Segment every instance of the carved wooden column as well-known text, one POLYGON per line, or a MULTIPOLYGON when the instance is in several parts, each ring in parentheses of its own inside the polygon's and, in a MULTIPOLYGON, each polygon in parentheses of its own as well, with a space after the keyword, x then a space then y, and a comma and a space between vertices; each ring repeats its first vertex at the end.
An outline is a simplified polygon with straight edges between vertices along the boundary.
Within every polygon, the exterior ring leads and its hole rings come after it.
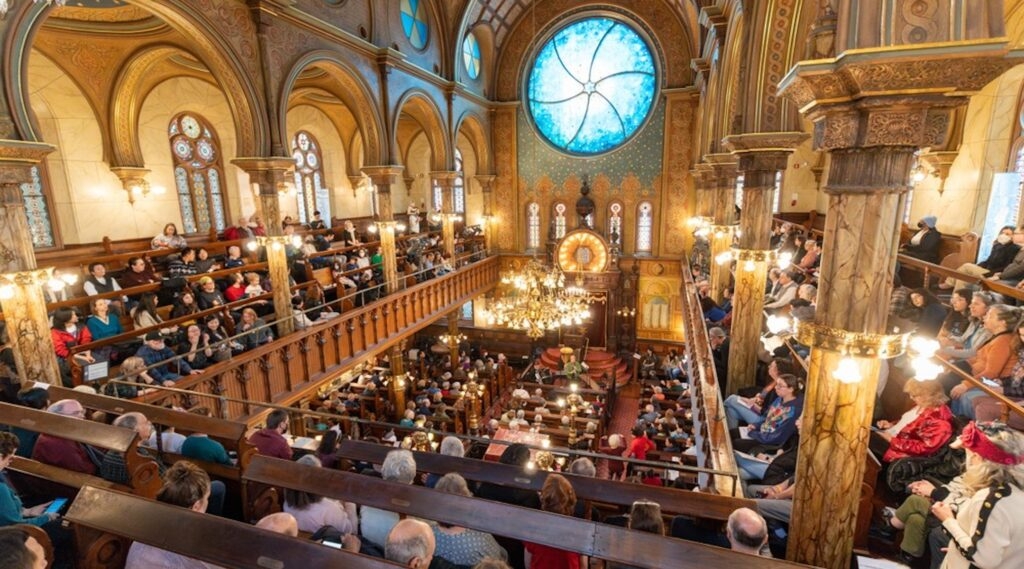
POLYGON ((460 343, 459 338, 460 334, 458 324, 459 318, 461 314, 461 309, 457 309, 450 312, 447 316, 447 324, 450 355, 452 371, 453 373, 459 366, 460 361, 459 356, 459 347, 460 343))
POLYGON ((720 303, 723 299, 723 292, 732 279, 730 263, 720 263, 716 260, 721 254, 730 252, 735 231, 735 191, 737 172, 736 158, 729 154, 708 154, 703 157, 712 166, 711 191, 713 196, 712 223, 709 237, 711 244, 710 284, 712 297, 720 303))
POLYGON ((455 171, 438 171, 430 173, 434 183, 440 187, 442 195, 442 205, 443 241, 445 254, 454 258, 455 240, 455 222, 457 217, 454 204, 454 189, 455 181, 462 173, 455 171))
POLYGON ((290 270, 286 249, 290 246, 296 246, 290 237, 284 235, 281 220, 278 189, 285 182, 287 174, 294 166, 294 161, 290 158, 270 157, 272 158, 237 158, 231 162, 246 171, 257 194, 257 205, 263 217, 267 235, 257 238, 257 242, 265 248, 269 275, 272 285, 272 293, 278 334, 282 336, 294 332, 294 325, 289 284, 290 270))
POLYGON ((38 269, 20 185, 32 182, 31 169, 55 149, 52 145, 0 139, 0 227, 0 265, 3 271, 0 275, 0 300, 20 382, 25 385, 35 382, 61 385, 61 378, 49 329, 49 320, 43 288, 53 277, 53 267, 38 269))
POLYGON ((406 394, 407 384, 404 361, 404 348, 405 342, 403 341, 391 347, 389 352, 390 368, 392 378, 390 384, 391 387, 390 392, 391 402, 394 408, 394 421, 399 421, 403 418, 406 404, 406 394))
POLYGON ((483 206, 483 211, 485 246, 486 251, 489 255, 492 249, 492 226, 496 221, 493 216, 493 211, 492 202, 493 196, 492 191, 496 175, 478 175, 473 178, 479 182, 482 188, 483 206))
POLYGON ((776 174, 786 168, 787 161, 794 148, 809 137, 804 133, 761 133, 729 136, 723 140, 738 159, 739 170, 744 176, 742 213, 739 222, 739 235, 734 276, 735 290, 732 313, 731 342, 728 367, 729 371, 728 393, 736 393, 740 388, 753 386, 756 380, 757 356, 763 322, 764 290, 768 271, 774 259, 770 246, 773 202, 776 174))
POLYGON ((396 225, 393 209, 391 191, 392 186, 396 184, 403 170, 403 166, 373 166, 363 168, 362 172, 369 176, 376 189, 377 197, 377 225, 381 251, 384 278, 388 293, 393 293, 401 288, 401 282, 398 277, 397 266, 396 239, 395 241, 396 225))
MULTIPOLYGON (((1005 41, 974 40, 916 47, 868 49, 859 50, 857 57, 799 63, 779 87, 814 124, 815 147, 831 151, 831 161, 825 191, 829 194, 815 322, 797 327, 797 339, 811 347, 788 557, 792 560, 832 569, 847 568, 852 546, 880 360, 901 353, 906 337, 886 335, 886 319, 899 235, 901 195, 906 192, 914 152, 921 147, 940 147, 948 137, 955 107, 967 103, 967 94, 978 89, 1013 65, 1005 41)), ((984 5, 971 10, 984 13, 984 5)))

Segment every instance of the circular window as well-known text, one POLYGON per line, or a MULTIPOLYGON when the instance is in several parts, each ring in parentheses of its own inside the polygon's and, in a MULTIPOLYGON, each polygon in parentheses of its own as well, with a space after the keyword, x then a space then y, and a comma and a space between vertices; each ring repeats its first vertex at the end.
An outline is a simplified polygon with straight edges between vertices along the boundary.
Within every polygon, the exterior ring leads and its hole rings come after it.
POLYGON ((470 79, 477 79, 480 73, 481 65, 480 47, 477 39, 473 33, 469 33, 465 38, 463 44, 463 59, 465 68, 470 79))
POLYGON ((657 88, 657 81, 654 57, 646 41, 630 26, 613 18, 601 16, 574 21, 559 30, 543 44, 535 57, 526 88, 529 114, 536 128, 549 143, 560 150, 576 155, 595 155, 610 151, 624 143, 640 129, 652 110, 657 88))
POLYGON ((417 49, 423 49, 427 44, 429 30, 427 20, 426 0, 401 0, 401 21, 404 32, 412 45, 417 49))

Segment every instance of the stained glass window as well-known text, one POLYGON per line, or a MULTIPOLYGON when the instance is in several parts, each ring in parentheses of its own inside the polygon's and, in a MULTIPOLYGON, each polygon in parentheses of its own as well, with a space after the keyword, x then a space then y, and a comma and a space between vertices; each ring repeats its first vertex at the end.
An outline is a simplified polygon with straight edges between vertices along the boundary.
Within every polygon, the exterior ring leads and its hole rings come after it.
POLYGON ((602 16, 575 21, 556 32, 537 53, 527 83, 528 110, 535 126, 545 140, 560 150, 579 155, 595 155, 615 149, 637 132, 652 110, 657 90, 656 69, 653 55, 646 41, 631 27, 616 19, 602 16))
POLYGON ((225 230, 226 206, 223 196, 222 171, 218 140, 214 131, 207 121, 197 114, 184 113, 172 118, 168 131, 174 165, 175 184, 182 216, 184 233, 208 232, 212 228, 219 232, 225 230))
POLYGON ((608 220, 608 237, 611 244, 618 246, 622 245, 622 211, 623 207, 620 202, 614 202, 609 205, 608 220))
POLYGON ((474 79, 478 78, 481 70, 481 56, 479 43, 474 33, 468 33, 464 39, 462 52, 464 65, 469 78, 474 79))
POLYGON ((422 49, 427 45, 429 28, 427 21, 427 15, 426 0, 401 0, 401 21, 404 32, 412 45, 417 49, 422 49))
POLYGON ((465 195, 464 172, 464 165, 461 150, 455 149, 455 171, 459 172, 459 176, 455 178, 453 187, 454 209, 456 213, 465 213, 465 195))
POLYGON ((321 151, 317 140, 312 134, 306 131, 299 131, 294 136, 292 142, 292 155, 295 162, 294 180, 297 192, 296 196, 298 203, 299 221, 304 224, 312 220, 314 211, 319 211, 323 219, 330 219, 330 205, 329 192, 322 184, 323 176, 321 151))
POLYGON ((540 248, 541 238, 540 206, 537 202, 532 202, 527 205, 527 249, 535 250, 540 248))
POLYGON ((643 201, 638 206, 636 244, 636 253, 652 253, 652 246, 653 238, 652 234, 653 228, 653 208, 651 202, 643 201))
POLYGON ((739 174, 736 178, 735 185, 735 196, 734 201, 736 206, 742 209, 743 205, 743 192, 745 184, 745 177, 743 174, 739 174))
MULTIPOLYGON (((772 212, 778 214, 780 210, 781 200, 782 171, 777 171, 775 176, 774 183, 772 212)), ((735 192, 735 202, 736 206, 742 209, 743 205, 743 194, 745 179, 744 174, 739 174, 736 179, 735 192)))
POLYGON ((29 231, 31 235, 34 248, 46 248, 56 246, 49 210, 42 183, 39 167, 34 165, 31 169, 32 182, 21 184, 22 197, 26 210, 29 231))
POLYGON ((563 203, 555 203, 553 214, 554 234, 556 239, 560 239, 564 237, 566 232, 566 219, 565 215, 566 211, 566 205, 563 203))
MULTIPOLYGON (((465 213, 465 197, 464 168, 462 155, 460 150, 455 149, 455 171, 459 172, 459 176, 454 179, 453 186, 454 211, 457 213, 465 213)), ((440 184, 434 183, 432 190, 432 203, 435 211, 441 211, 443 204, 443 194, 440 184)))

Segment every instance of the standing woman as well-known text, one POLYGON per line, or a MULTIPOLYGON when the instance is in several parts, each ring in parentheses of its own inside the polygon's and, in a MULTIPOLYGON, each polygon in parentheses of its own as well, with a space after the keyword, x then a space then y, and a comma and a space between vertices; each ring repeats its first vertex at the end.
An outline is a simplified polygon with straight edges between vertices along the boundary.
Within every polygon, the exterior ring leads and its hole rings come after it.
POLYGON ((1000 423, 972 423, 965 427, 959 439, 950 446, 966 450, 966 469, 963 480, 970 498, 960 505, 955 516, 950 507, 940 500, 930 509, 951 539, 941 569, 966 569, 973 566, 979 569, 1015 568, 1024 567, 1024 518, 1019 513, 1024 510, 1024 434, 1011 429, 1000 423))

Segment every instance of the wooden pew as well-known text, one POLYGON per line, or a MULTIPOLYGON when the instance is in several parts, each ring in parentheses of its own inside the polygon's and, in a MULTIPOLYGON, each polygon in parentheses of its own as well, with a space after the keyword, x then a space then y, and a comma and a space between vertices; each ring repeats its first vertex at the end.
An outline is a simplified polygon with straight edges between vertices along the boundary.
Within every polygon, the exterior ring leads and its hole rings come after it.
POLYGON ((80 488, 87 486, 92 486, 132 493, 132 488, 114 483, 96 476, 68 470, 21 457, 15 456, 11 464, 5 469, 5 473, 18 490, 39 497, 54 498, 58 497, 73 498, 80 488))
MULTIPOLYGON (((731 512, 740 507, 755 508, 753 500, 667 488, 662 488, 562 473, 572 484, 579 499, 616 505, 628 508, 636 500, 646 499, 658 502, 665 513, 719 520, 726 520, 731 512)), ((549 473, 545 471, 526 473, 514 466, 472 459, 454 457, 433 453, 414 452, 418 471, 442 475, 456 471, 468 480, 539 491, 549 473)), ((339 455, 348 459, 381 464, 391 447, 365 442, 348 440, 342 442, 339 448, 339 455)))
MULTIPOLYGON (((137 452, 139 442, 137 434, 131 430, 60 415, 5 403, 0 403, 0 423, 58 437, 114 452, 123 453, 129 475, 129 485, 133 493, 147 497, 155 496, 161 485, 158 465, 152 460, 144 457, 137 452)), ((75 473, 69 473, 72 479, 75 473)))
POLYGON ((401 566, 390 562, 324 546, 311 541, 266 531, 243 523, 196 512, 186 509, 104 489, 85 487, 79 494, 65 517, 74 528, 79 555, 79 569, 107 569, 124 566, 131 542, 135 541, 230 569, 268 568, 273 569, 335 567, 362 569, 396 569, 401 566))
MULTIPOLYGON (((480 499, 441 493, 431 489, 385 481, 378 478, 334 470, 306 466, 289 461, 257 456, 246 473, 247 481, 272 487, 280 486, 392 511, 401 514, 466 527, 507 537, 574 551, 584 555, 650 569, 661 569, 670 559, 675 567, 729 567, 733 569, 765 569, 806 566, 787 562, 737 553, 724 549, 628 529, 480 499)), ((573 476, 574 487, 579 480, 573 476)))
POLYGON ((213 478, 225 482, 230 500, 233 496, 241 505, 245 503, 242 482, 242 473, 257 451, 246 439, 248 427, 245 423, 230 421, 108 396, 91 394, 60 387, 52 386, 49 390, 51 400, 72 399, 79 401, 86 409, 100 411, 116 416, 131 412, 141 412, 156 427, 172 428, 178 433, 185 435, 201 433, 222 444, 226 450, 236 454, 237 462, 233 465, 218 464, 187 457, 161 449, 151 449, 161 461, 169 465, 180 460, 191 461, 204 470, 213 478))

